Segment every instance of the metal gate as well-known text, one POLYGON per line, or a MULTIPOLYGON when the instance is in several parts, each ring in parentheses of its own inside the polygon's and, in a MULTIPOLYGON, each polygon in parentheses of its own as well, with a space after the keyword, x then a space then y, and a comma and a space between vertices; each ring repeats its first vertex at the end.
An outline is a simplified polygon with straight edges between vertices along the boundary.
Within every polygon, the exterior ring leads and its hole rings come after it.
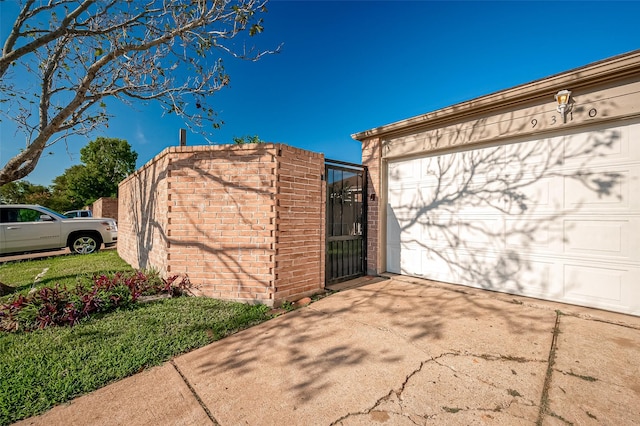
POLYGON ((325 283, 333 283, 357 277, 365 274, 366 268, 366 246, 367 190, 366 167, 360 165, 331 160, 325 160, 325 177, 327 185, 326 220, 326 264, 325 283))

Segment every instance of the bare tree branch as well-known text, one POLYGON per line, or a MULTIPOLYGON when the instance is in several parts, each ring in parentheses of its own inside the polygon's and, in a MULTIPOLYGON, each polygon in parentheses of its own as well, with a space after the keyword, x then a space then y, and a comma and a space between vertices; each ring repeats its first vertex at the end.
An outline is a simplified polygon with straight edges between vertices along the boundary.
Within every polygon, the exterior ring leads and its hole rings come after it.
POLYGON ((25 33, 19 32, 28 19, 59 6, 64 3, 72 3, 68 1, 64 1, 59 3, 53 2, 45 6, 31 10, 34 0, 28 0, 24 5, 4 45, 2 57, 0 59, 0 79, 4 75, 11 63, 18 60, 29 53, 65 35, 68 30, 69 25, 83 12, 87 10, 95 1, 84 1, 73 11, 66 16, 61 22, 59 27, 53 31, 45 31, 44 35, 35 39, 35 40, 16 49, 13 49, 19 38, 24 38, 25 33))
POLYGON ((0 109, 0 116, 15 123, 26 138, 26 147, 0 169, 0 185, 25 177, 34 169, 45 148, 70 135, 85 135, 108 122, 105 99, 117 99, 127 104, 151 101, 158 102, 166 112, 183 117, 186 126, 207 136, 206 124, 219 125, 215 111, 209 104, 212 95, 230 82, 222 63, 222 56, 254 60, 279 50, 257 50, 244 48, 247 38, 262 31, 261 13, 266 12, 266 0, 149 0, 145 2, 127 1, 53 0, 46 3, 24 0, 19 13, 4 44, 0 64, 0 103, 7 107, 0 109))

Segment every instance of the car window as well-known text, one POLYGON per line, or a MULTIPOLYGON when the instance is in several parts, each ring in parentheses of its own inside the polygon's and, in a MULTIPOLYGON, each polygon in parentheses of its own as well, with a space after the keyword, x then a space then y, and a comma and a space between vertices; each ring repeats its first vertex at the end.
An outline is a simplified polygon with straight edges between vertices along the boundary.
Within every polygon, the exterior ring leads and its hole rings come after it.
POLYGON ((43 213, 36 210, 25 208, 7 208, 2 210, 0 217, 0 221, 3 223, 32 222, 41 221, 40 217, 43 213))
POLYGON ((21 208, 18 214, 19 218, 19 222, 33 222, 40 221, 40 217, 42 213, 36 210, 21 208))
POLYGON ((0 209, 0 223, 34 222, 41 222, 41 216, 48 214, 54 221, 60 218, 65 218, 61 214, 46 208, 39 206, 42 211, 29 208, 12 207, 10 208, 4 207, 0 209))
POLYGON ((44 213, 39 213, 42 214, 49 214, 52 218, 57 219, 65 219, 65 217, 64 215, 60 213, 42 206, 40 206, 38 207, 44 211, 44 213))
POLYGON ((9 208, 4 208, 0 210, 0 222, 3 223, 14 223, 19 222, 19 209, 9 208))

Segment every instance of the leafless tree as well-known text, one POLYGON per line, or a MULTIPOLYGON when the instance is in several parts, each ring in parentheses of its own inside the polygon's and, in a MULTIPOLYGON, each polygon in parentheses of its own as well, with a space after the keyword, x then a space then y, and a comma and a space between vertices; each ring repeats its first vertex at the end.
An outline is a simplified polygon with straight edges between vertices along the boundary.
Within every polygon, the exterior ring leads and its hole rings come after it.
POLYGON ((210 104, 211 96, 230 82, 221 59, 225 55, 254 61, 265 55, 279 50, 260 50, 246 47, 248 37, 262 32, 266 0, 52 0, 48 1, 22 0, 12 27, 4 41, 0 65, 0 119, 14 122, 19 132, 25 135, 25 147, 0 168, 0 185, 23 178, 33 171, 44 150, 49 146, 71 135, 85 135, 100 126, 108 126, 107 98, 116 99, 128 104, 152 101, 160 102, 165 112, 181 116, 188 127, 205 135, 210 126, 216 128, 221 124, 210 104))

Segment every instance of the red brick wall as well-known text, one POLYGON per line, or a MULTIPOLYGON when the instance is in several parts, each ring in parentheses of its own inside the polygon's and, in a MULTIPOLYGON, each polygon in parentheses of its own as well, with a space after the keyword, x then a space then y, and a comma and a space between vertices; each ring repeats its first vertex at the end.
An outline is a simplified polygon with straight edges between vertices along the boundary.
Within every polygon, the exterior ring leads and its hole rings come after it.
POLYGON ((275 244, 276 252, 275 277, 276 301, 289 300, 316 293, 324 287, 324 257, 325 253, 324 190, 325 185, 322 176, 324 172, 324 158, 322 154, 312 153, 280 144, 278 160, 277 180, 276 237, 275 244))
POLYGON ((277 305, 285 300, 293 300, 318 291, 324 287, 324 235, 322 183, 320 179, 324 166, 323 155, 276 144, 250 144, 239 146, 169 147, 119 186, 120 206, 118 253, 128 262, 137 267, 153 267, 167 274, 187 274, 200 293, 212 297, 277 305), (139 241, 141 235, 145 236, 152 244, 139 241), (144 200, 151 200, 156 204, 147 207, 144 200), (147 220, 142 212, 151 212, 147 220), (155 187, 146 181, 157 182, 155 187))
POLYGON ((153 268, 164 274, 168 268, 167 250, 168 242, 166 233, 168 226, 168 170, 169 159, 165 150, 140 169, 121 182, 118 191, 118 209, 119 213, 117 250, 120 257, 136 268, 145 269, 153 268))
POLYGON ((277 149, 272 145, 252 145, 239 146, 212 146, 175 148, 170 154, 169 203, 169 273, 187 274, 202 294, 211 297, 268 303, 273 301, 274 235, 275 227, 276 159, 277 149))
POLYGON ((94 217, 101 218, 112 218, 118 220, 118 202, 117 198, 104 197, 95 201, 92 206, 92 213, 94 217))
POLYGON ((382 197, 381 178, 381 144, 379 138, 373 138, 362 141, 362 164, 368 167, 368 177, 367 188, 369 199, 368 203, 367 224, 367 274, 376 275, 385 271, 385 265, 381 264, 380 259, 379 242, 382 241, 380 233, 379 221, 381 217, 379 210, 386 207, 381 204, 385 197, 382 197), (374 196, 375 200, 370 199, 374 196))

